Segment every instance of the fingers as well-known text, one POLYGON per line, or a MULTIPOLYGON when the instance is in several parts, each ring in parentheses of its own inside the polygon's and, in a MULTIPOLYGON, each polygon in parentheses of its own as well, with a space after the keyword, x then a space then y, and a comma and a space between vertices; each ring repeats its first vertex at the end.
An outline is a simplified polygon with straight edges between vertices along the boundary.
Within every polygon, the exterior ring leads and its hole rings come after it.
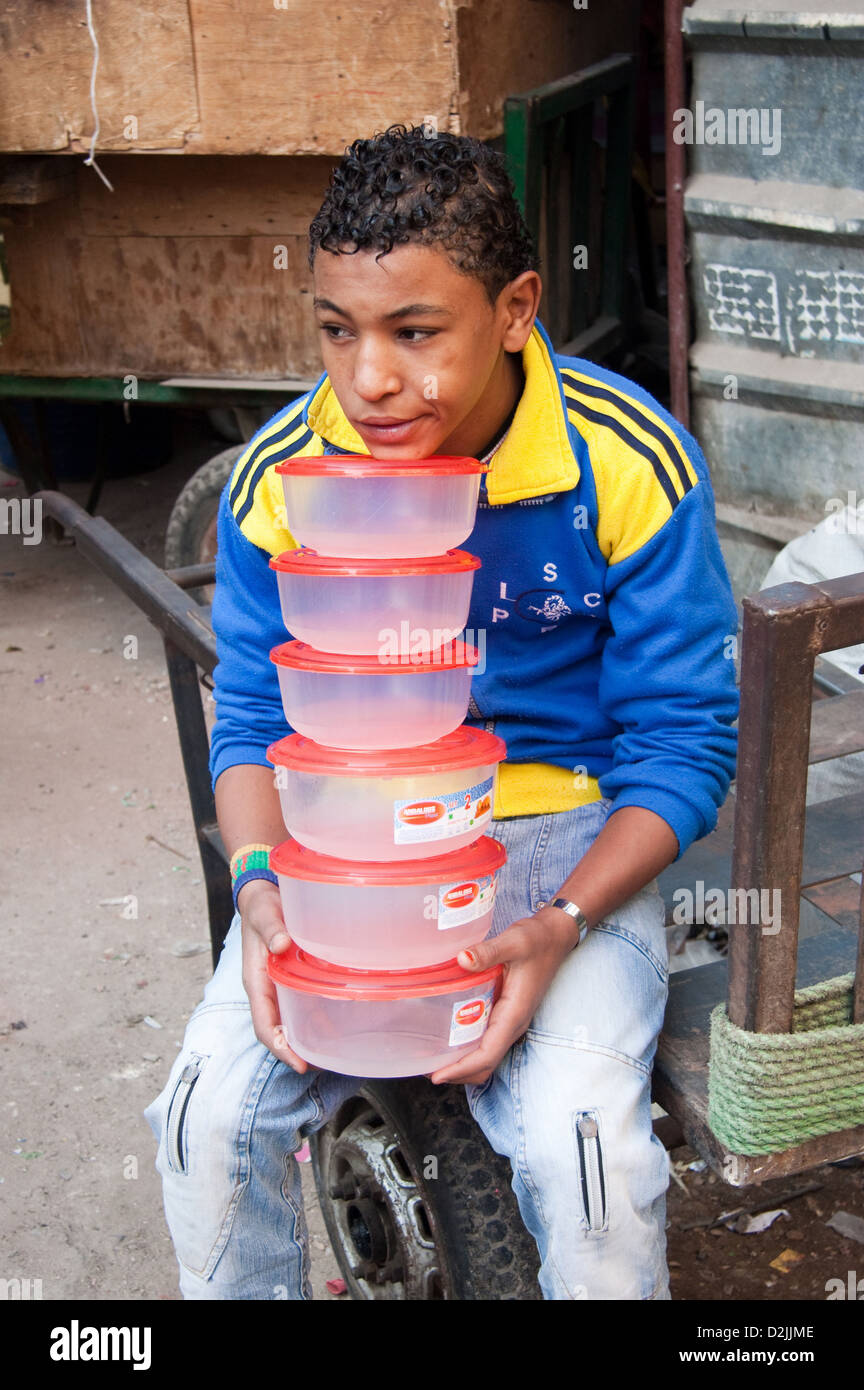
POLYGON ((523 1020, 521 1012, 513 1002, 502 995, 490 1014, 488 1026, 478 1047, 449 1066, 440 1069, 430 1075, 429 1079, 435 1084, 450 1083, 463 1083, 482 1084, 494 1071, 515 1041, 523 1035, 531 1022, 523 1020))
POLYGON ((428 1078, 433 1084, 482 1084, 491 1075, 498 1063, 493 1059, 485 1060, 478 1048, 452 1065, 430 1074, 428 1078))
POLYGON ((278 1010, 275 994, 269 995, 260 987, 256 989, 254 984, 251 989, 247 986, 254 1028, 257 1037, 276 1057, 297 1072, 302 1073, 308 1070, 308 1064, 288 1046, 278 1010))
POLYGON ((243 983, 249 1000, 254 1030, 257 1038, 281 1061, 300 1073, 308 1071, 308 1064, 288 1046, 279 1012, 276 991, 266 969, 267 949, 260 935, 241 921, 243 952, 243 983))
POLYGON ((461 951, 457 955, 458 962, 463 968, 472 972, 486 969, 499 963, 509 963, 519 961, 526 958, 530 952, 531 939, 521 920, 514 923, 494 938, 483 941, 461 951))

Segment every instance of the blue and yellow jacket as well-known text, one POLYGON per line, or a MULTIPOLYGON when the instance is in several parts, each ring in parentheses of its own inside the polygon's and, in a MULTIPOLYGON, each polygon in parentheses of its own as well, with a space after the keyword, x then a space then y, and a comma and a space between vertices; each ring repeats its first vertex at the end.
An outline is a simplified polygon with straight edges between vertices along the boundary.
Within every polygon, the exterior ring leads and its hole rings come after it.
MULTIPOLYGON (((706 463, 697 442, 642 388, 586 360, 558 355, 538 322, 523 352, 525 385, 510 427, 483 481, 475 528, 463 547, 483 560, 474 584, 466 636, 485 649, 482 671, 474 676, 468 723, 491 727, 506 740, 509 756, 499 770, 495 818, 562 811, 602 796, 649 809, 665 819, 679 839, 679 855, 713 828, 734 771, 738 700, 732 655, 738 619, 714 521, 714 499, 706 463)), ((226 768, 239 762, 268 766, 264 750, 288 731, 269 650, 286 639, 270 557, 297 545, 286 526, 283 491, 274 464, 298 454, 369 452, 344 415, 326 373, 309 393, 280 411, 254 436, 238 460, 220 501, 216 589, 212 614, 220 658, 214 675, 217 717, 212 735, 210 766, 213 784, 226 768)))

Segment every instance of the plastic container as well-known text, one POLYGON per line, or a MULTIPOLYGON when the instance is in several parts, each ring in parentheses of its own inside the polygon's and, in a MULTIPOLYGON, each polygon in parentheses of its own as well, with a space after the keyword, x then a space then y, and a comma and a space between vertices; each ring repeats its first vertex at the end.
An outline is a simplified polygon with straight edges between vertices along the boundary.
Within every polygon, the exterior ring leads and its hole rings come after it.
POLYGON ((270 651, 270 659, 276 664, 286 719, 292 729, 319 743, 341 749, 390 749, 431 742, 455 730, 464 720, 468 708, 472 667, 479 662, 479 650, 462 642, 449 643, 425 659, 398 657, 391 661, 372 656, 353 656, 323 652, 295 639, 270 651))
POLYGON ((292 636, 320 650, 345 654, 428 654, 458 637, 467 620, 475 571, 481 560, 460 549, 425 559, 403 558, 388 560, 321 556, 312 550, 297 549, 272 558, 269 565, 276 571, 283 619, 292 636))
POLYGON ((336 965, 365 970, 407 970, 429 966, 454 958, 459 950, 481 941, 491 929, 497 873, 506 861, 506 850, 497 840, 485 836, 467 848, 428 859, 397 862, 361 862, 316 853, 289 839, 270 852, 270 865, 278 879, 283 915, 289 935, 303 951, 336 965))
POLYGON ((283 1026, 290 1047, 312 1065, 347 1075, 381 1078, 428 1074, 473 1050, 487 1027, 489 1013, 500 990, 501 965, 470 975, 454 961, 427 969, 408 972, 370 972, 339 969, 292 946, 286 952, 268 957, 268 974, 275 984, 283 1026))
POLYGON ((481 476, 490 466, 469 458, 441 456, 422 460, 386 461, 363 455, 298 456, 275 466, 282 479, 288 527, 298 543, 329 555, 377 558, 434 556, 460 545, 474 528, 481 476))
POLYGON ((287 832, 303 845, 320 853, 355 860, 397 861, 424 858, 459 849, 478 840, 492 819, 497 764, 506 757, 506 745, 499 735, 464 724, 444 737, 422 746, 382 752, 334 750, 295 733, 269 747, 267 756, 277 769, 277 785, 287 832))

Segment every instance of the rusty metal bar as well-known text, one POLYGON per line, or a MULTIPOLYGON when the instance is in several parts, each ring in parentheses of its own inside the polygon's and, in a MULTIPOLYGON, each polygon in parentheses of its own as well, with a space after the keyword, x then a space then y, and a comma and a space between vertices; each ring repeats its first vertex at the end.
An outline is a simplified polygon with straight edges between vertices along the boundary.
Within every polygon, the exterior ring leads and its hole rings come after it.
POLYGON ((135 602, 166 638, 170 638, 209 675, 217 663, 216 644, 212 631, 200 615, 200 606, 195 603, 155 565, 103 518, 91 516, 73 500, 60 492, 46 490, 35 493, 48 514, 58 520, 71 535, 79 549, 135 602))
POLYGON ((819 644, 818 653, 829 652, 862 642, 864 633, 864 572, 806 586, 812 590, 816 590, 826 598, 830 605, 818 627, 819 644))
POLYGON ((853 1000, 853 1023, 859 1023, 864 1022, 864 875, 862 875, 862 882, 860 890, 859 917, 859 927, 853 1000))
POLYGON ((164 571, 167 577, 180 588, 184 590, 210 584, 215 582, 215 562, 207 562, 164 571))
MULTIPOLYGON (((784 1032, 791 1031, 795 982, 814 659, 820 652, 859 642, 864 638, 864 573, 817 585, 785 584, 743 599, 740 730, 732 866, 732 890, 747 893, 747 912, 729 925, 728 1013, 732 1022, 751 1031, 784 1032), (755 909, 767 892, 772 910, 779 892, 780 930, 775 932, 755 909)), ((864 993, 864 952, 858 951, 856 994, 864 993)))
POLYGON ((762 931, 760 914, 747 913, 729 926, 728 977, 728 1015, 733 1024, 754 1032, 790 1032, 793 1014, 810 724, 812 678, 816 647, 816 624, 827 608, 827 601, 802 584, 788 584, 766 591, 772 599, 743 598, 740 728, 731 881, 732 890, 757 891, 760 907, 766 892, 771 905, 779 901, 781 930, 771 934, 762 931))
POLYGON ((217 965, 222 946, 234 914, 228 859, 219 839, 214 797, 208 766, 208 737, 202 704, 197 664, 166 635, 163 641, 185 775, 205 881, 213 965, 217 965))
POLYGON ((667 283, 669 330, 669 357, 671 413, 688 428, 690 423, 689 386, 688 380, 689 314, 685 261, 684 189, 686 177, 686 157, 684 145, 675 143, 672 137, 675 111, 685 107, 686 95, 682 25, 683 0, 665 0, 664 13, 666 213, 667 243, 667 283))

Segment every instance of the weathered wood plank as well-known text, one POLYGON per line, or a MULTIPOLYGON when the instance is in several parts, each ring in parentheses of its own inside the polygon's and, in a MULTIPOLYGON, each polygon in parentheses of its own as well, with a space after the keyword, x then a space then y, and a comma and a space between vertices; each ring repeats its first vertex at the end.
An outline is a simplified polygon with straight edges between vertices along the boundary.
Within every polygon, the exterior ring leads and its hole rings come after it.
POLYGON ((275 245, 287 236, 305 237, 324 196, 333 164, 332 158, 248 156, 242 159, 189 155, 179 162, 175 158, 153 156, 135 161, 107 155, 99 163, 114 184, 113 194, 87 171, 76 180, 81 234, 87 236, 271 236, 275 245))
MULTIPOLYGON (((576 11, 570 4, 527 4, 523 0, 362 0, 322 7, 304 0, 154 0, 133 6, 105 0, 94 8, 94 26, 100 49, 97 88, 100 130, 96 151, 168 151, 205 154, 340 154, 347 143, 394 123, 434 117, 440 129, 469 130, 483 140, 500 135, 505 95, 557 79, 615 52, 636 47, 639 7, 636 2, 576 11)), ((0 79, 8 96, 0 120, 0 147, 8 150, 88 152, 93 123, 89 93, 94 48, 81 10, 32 0, 19 0, 6 8, 0 42, 0 79)))
MULTIPOLYGON (((802 874, 802 892, 809 900, 821 906, 824 898, 813 887, 833 883, 861 870, 864 857, 864 791, 808 807, 806 814, 802 874)), ((681 913, 686 900, 675 894, 685 890, 698 900, 700 882, 704 896, 711 889, 727 890, 731 883, 731 859, 730 800, 721 811, 722 822, 712 834, 695 843, 682 858, 659 875, 658 884, 667 906, 667 921, 690 920, 681 913), (677 919, 672 915, 677 906, 677 919)), ((829 894, 825 899, 825 909, 832 917, 829 894)))
POLYGON ((864 687, 851 693, 819 700, 814 703, 811 715, 811 724, 809 764, 815 763, 864 749, 864 687))
POLYGON ((15 208, 15 222, 4 231, 11 279, 11 329, 0 348, 0 372, 52 375, 315 379, 321 370, 317 332, 310 306, 311 278, 306 264, 307 226, 321 200, 326 160, 280 160, 192 159, 188 161, 156 156, 133 161, 107 155, 103 164, 110 176, 121 172, 113 195, 81 165, 76 169, 77 196, 33 208, 15 208))
POLYGON ((507 95, 522 92, 576 72, 616 52, 637 51, 640 5, 632 3, 596 4, 578 10, 572 3, 528 3, 524 0, 476 0, 467 4, 454 4, 459 78, 458 97, 461 128, 485 140, 501 132, 503 101, 507 95))
MULTIPOLYGON (((97 150, 182 150, 188 138, 199 128, 192 33, 186 0, 159 0, 159 4, 102 3, 93 7, 94 27, 99 46, 96 92, 100 128, 97 150)), ((94 125, 90 99, 90 83, 94 51, 86 23, 84 5, 47 5, 38 0, 19 0, 4 7, 0 38, 0 83, 4 92, 0 110, 0 149, 11 151, 63 151, 88 153, 94 125)))
POLYGON ((803 896, 811 903, 829 916, 840 926, 849 930, 858 930, 861 895, 861 886, 848 876, 843 877, 814 885, 803 890, 803 896))
POLYGON ((801 885, 809 886, 861 871, 864 856, 864 790, 808 807, 801 885))
POLYGON ((14 157, 0 161, 0 207, 7 208, 14 206, 33 206, 67 196, 74 191, 74 170, 71 162, 58 160, 52 156, 32 158, 14 157))
POLYGON ((201 153, 338 154, 355 138, 368 136, 396 121, 421 122, 427 114, 435 117, 440 129, 447 130, 456 101, 458 79, 452 27, 454 3, 435 0, 359 0, 325 7, 302 0, 263 4, 248 0, 189 0, 194 36, 201 117, 200 134, 189 137, 187 150, 201 153))

